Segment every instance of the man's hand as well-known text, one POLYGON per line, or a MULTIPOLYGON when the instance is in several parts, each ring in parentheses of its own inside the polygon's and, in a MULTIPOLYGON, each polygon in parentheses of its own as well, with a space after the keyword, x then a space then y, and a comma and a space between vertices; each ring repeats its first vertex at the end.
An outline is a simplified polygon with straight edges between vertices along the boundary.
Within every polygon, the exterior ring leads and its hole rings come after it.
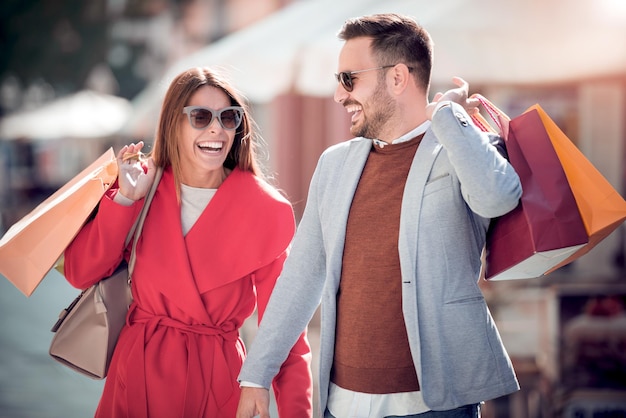
POLYGON ((270 418, 269 411, 269 400, 270 402, 269 390, 264 388, 246 387, 242 387, 240 399, 236 416, 238 418, 252 418, 258 416, 261 418, 270 418))
POLYGON ((426 108, 426 113, 429 120, 431 120, 436 107, 439 102, 449 101, 457 103, 464 107, 468 114, 471 115, 478 113, 480 102, 477 98, 472 98, 468 97, 469 85, 466 81, 459 77, 453 77, 452 81, 459 87, 457 87, 449 90, 444 93, 439 92, 433 97, 433 101, 428 104, 426 108))

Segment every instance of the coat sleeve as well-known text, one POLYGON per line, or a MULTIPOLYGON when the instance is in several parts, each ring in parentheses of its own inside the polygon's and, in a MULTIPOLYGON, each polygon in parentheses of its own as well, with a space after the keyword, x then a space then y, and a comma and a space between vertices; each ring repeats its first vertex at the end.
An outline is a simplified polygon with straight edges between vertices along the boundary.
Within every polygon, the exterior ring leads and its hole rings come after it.
POLYGON ((64 253, 64 274, 70 284, 78 289, 85 289, 103 278, 107 277, 113 273, 125 255, 124 243, 127 235, 141 209, 143 202, 143 198, 130 206, 124 206, 116 203, 112 200, 116 191, 112 189, 107 192, 101 200, 95 216, 83 226, 72 242, 66 249, 64 253))
MULTIPOLYGON (((312 417, 312 395, 311 352, 305 329, 289 352, 278 373, 274 378, 272 385, 274 392, 280 417, 312 417)), ((260 324, 275 283, 282 269, 287 254, 285 250, 273 263, 255 272, 257 292, 258 318, 260 324)))

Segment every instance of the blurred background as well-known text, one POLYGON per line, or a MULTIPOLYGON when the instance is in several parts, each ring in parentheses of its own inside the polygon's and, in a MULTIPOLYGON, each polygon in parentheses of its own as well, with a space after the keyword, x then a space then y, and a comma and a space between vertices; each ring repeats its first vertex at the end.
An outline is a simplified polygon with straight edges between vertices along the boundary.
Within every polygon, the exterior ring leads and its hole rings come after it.
MULTIPOLYGON (((328 146, 350 138, 347 114, 332 100, 337 57, 341 44, 335 35, 346 18, 377 12, 397 12, 411 15, 431 33, 435 43, 435 62, 431 94, 451 88, 451 77, 458 74, 470 83, 470 93, 481 93, 512 117, 516 116, 538 102, 623 197, 626 188, 626 1, 620 0, 341 0, 60 0, 3 0, 0 4, 0 235, 107 149, 143 139, 150 147, 165 90, 176 73, 193 66, 212 66, 224 74, 246 96, 267 145, 266 170, 293 203, 298 219, 305 205, 308 184, 319 155, 328 146)), ((486 403, 483 417, 569 417, 626 416, 626 231, 623 225, 583 258, 546 276, 535 279, 481 283, 523 387, 518 393, 486 403)), ((55 363, 46 355, 57 315, 77 294, 54 269, 28 299, 3 278, 0 282, 0 417, 92 417, 103 383, 81 377, 55 363)), ((309 326, 315 355, 318 341, 318 315, 309 326)), ((252 322, 243 333, 248 342, 255 336, 252 322)))

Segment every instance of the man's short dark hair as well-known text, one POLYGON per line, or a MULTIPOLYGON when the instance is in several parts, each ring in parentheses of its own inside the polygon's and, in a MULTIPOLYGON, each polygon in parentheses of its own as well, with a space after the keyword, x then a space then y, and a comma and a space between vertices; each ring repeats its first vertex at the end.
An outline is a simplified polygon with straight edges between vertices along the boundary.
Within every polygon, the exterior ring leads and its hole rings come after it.
POLYGON ((372 39, 372 52, 379 65, 389 65, 403 63, 412 69, 417 84, 427 93, 430 81, 433 57, 433 48, 431 38, 427 31, 411 18, 397 14, 376 14, 349 19, 345 23, 338 35, 339 39, 346 41, 360 37, 368 37, 372 39))

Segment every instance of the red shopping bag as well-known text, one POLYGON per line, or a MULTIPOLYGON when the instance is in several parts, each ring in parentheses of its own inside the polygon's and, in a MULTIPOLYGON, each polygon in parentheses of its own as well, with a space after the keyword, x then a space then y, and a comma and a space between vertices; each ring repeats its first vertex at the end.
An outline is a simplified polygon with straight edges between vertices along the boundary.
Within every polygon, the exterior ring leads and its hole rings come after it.
POLYGON ((487 233, 485 278, 489 280, 522 279, 538 277, 547 273, 576 253, 590 241, 575 198, 560 160, 553 146, 549 133, 536 109, 532 109, 511 120, 502 112, 483 98, 485 107, 501 130, 507 149, 509 159, 519 176, 522 185, 523 193, 518 205, 514 210, 503 216, 493 220, 487 233))
POLYGON ((55 264, 99 202, 102 197, 117 177, 117 163, 112 147, 89 166, 11 227, 0 240, 0 272, 27 296, 30 296, 46 274, 55 264))

